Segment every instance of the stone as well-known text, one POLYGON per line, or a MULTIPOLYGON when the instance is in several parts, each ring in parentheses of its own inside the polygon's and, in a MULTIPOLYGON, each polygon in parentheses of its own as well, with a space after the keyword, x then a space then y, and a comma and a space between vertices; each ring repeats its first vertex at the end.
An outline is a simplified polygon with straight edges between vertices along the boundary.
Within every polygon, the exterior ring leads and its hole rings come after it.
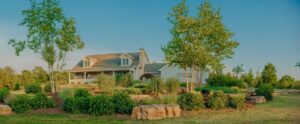
POLYGON ((266 101, 266 100, 264 96, 248 96, 246 99, 253 103, 258 104, 267 102, 266 101))
POLYGON ((142 120, 158 120, 166 118, 180 117, 180 113, 181 111, 179 105, 141 105, 134 108, 133 109, 131 117, 134 118, 142 120))
POLYGON ((0 115, 8 115, 12 114, 12 109, 7 105, 0 104, 0 115))
POLYGON ((147 100, 152 100, 153 98, 149 95, 130 95, 133 100, 139 102, 147 100))

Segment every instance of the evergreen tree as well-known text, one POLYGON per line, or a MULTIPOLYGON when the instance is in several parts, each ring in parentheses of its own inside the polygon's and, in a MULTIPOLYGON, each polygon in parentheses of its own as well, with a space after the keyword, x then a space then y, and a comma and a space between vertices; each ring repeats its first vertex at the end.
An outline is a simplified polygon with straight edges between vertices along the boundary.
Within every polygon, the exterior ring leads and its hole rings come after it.
POLYGON ((274 85, 272 86, 276 86, 277 78, 277 74, 275 73, 277 73, 276 69, 274 65, 270 63, 266 64, 268 65, 265 65, 264 69, 261 74, 262 82, 264 83, 268 83, 274 85))

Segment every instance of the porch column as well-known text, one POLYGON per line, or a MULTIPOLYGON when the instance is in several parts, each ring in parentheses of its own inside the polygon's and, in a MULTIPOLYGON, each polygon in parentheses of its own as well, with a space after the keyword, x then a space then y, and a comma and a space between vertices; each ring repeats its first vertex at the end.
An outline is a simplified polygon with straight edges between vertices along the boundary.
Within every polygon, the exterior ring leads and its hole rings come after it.
POLYGON ((85 71, 84 74, 84 82, 81 83, 85 83, 87 77, 85 76, 87 76, 85 71))
POLYGON ((68 78, 69 76, 68 80, 69 78, 68 83, 71 84, 70 79, 71 81, 71 78, 70 73, 68 73, 68 78))
POLYGON ((113 69, 113 77, 115 77, 115 71, 113 69))

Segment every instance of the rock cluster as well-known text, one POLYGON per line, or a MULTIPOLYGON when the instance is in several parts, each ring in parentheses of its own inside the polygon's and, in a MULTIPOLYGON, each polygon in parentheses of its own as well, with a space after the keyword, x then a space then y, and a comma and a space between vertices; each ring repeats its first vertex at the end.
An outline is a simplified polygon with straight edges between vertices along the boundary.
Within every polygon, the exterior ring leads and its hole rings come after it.
POLYGON ((0 104, 0 115, 8 115, 12 114, 12 110, 8 105, 4 105, 0 104))
POLYGON ((260 103, 265 103, 266 101, 265 97, 263 96, 248 96, 246 99, 253 103, 259 104, 260 103))
POLYGON ((131 117, 134 118, 142 120, 157 120, 161 119, 166 118, 180 117, 180 113, 181 111, 179 105, 142 105, 135 107, 133 110, 131 117))

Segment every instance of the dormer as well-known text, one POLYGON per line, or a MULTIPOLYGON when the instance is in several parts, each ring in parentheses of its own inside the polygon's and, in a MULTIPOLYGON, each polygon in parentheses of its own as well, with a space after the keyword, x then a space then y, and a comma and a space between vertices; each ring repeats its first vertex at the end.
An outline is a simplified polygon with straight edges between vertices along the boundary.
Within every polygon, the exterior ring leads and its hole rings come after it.
POLYGON ((132 64, 134 57, 131 56, 125 53, 124 53, 120 55, 120 65, 123 66, 130 66, 132 64))
POLYGON ((84 57, 82 61, 83 63, 83 68, 88 68, 93 66, 96 62, 96 60, 92 58, 85 56, 87 57, 84 57))

